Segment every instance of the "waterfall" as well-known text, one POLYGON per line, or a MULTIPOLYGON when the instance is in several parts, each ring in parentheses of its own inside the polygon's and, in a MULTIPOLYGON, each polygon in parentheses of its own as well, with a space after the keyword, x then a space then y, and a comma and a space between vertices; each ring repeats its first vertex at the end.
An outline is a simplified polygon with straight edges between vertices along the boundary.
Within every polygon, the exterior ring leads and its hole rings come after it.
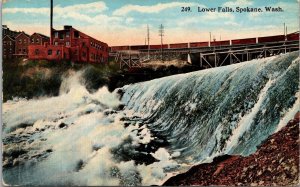
POLYGON ((145 185, 160 184, 174 174, 185 171, 193 165, 211 161, 214 157, 224 154, 237 154, 246 156, 255 152, 257 146, 270 135, 282 128, 298 109, 300 103, 299 92, 299 58, 297 52, 260 59, 232 65, 166 77, 145 82, 127 85, 110 93, 106 86, 91 94, 85 87, 81 72, 75 72, 63 80, 59 96, 35 99, 17 99, 9 101, 3 104, 3 175, 5 183, 13 185, 145 185))

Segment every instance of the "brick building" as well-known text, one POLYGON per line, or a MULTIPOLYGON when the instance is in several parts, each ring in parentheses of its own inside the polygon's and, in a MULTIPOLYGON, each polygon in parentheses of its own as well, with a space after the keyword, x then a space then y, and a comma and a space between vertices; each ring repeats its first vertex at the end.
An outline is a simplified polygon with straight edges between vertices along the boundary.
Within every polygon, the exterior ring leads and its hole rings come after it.
POLYGON ((15 39, 12 37, 8 35, 5 35, 3 38, 3 49, 2 53, 3 55, 3 59, 12 59, 15 52, 15 39))
POLYGON ((56 30, 52 28, 51 31, 51 44, 45 43, 42 45, 33 43, 28 47, 29 53, 29 59, 38 60, 38 59, 55 60, 59 61, 60 60, 69 60, 73 62, 79 62, 102 63, 107 63, 108 59, 108 45, 89 36, 77 30, 71 26, 64 26, 63 30, 56 30))
POLYGON ((13 54, 17 57, 27 57, 28 53, 28 47, 30 43, 30 36, 27 34, 23 32, 22 32, 16 36, 15 39, 15 54, 13 54))
POLYGON ((77 30, 71 26, 66 26, 61 30, 57 30, 53 28, 53 0, 50 0, 50 43, 45 42, 43 45, 36 43, 31 43, 28 48, 28 55, 29 59, 36 60, 44 59, 47 60, 53 60, 57 61, 64 60, 75 62, 105 63, 109 62, 108 61, 108 55, 109 53, 107 44, 91 37, 77 30))
POLYGON ((15 51, 15 37, 21 33, 22 32, 14 31, 10 30, 7 26, 8 25, 2 25, 2 42, 3 46, 2 49, 3 59, 12 59, 14 57, 15 51))
POLYGON ((35 33, 31 35, 30 38, 30 44, 41 45, 45 45, 43 44, 48 43, 50 42, 50 38, 49 37, 39 33, 35 33))
POLYGON ((13 38, 17 36, 17 35, 21 33, 17 31, 13 31, 8 28, 7 25, 2 25, 2 34, 3 38, 7 35, 13 38))

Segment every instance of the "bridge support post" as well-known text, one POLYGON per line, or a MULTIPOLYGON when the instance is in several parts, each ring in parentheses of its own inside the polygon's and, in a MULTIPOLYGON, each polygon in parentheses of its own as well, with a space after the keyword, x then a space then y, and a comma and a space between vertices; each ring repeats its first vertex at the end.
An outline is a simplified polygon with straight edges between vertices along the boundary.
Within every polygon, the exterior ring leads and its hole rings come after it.
POLYGON ((287 53, 287 49, 285 45, 285 55, 287 53))
POLYGON ((268 57, 267 56, 267 51, 268 50, 264 49, 264 58, 268 57))
POLYGON ((121 58, 120 63, 120 69, 122 69, 122 55, 121 53, 120 60, 121 58))
POLYGON ((202 58, 202 53, 200 53, 200 67, 204 66, 203 65, 202 58))
POLYGON ((217 55, 218 54, 214 53, 214 58, 215 62, 214 63, 215 67, 217 67, 217 55))
POLYGON ((247 51, 247 61, 249 61, 249 51, 247 51))
POLYGON ((188 63, 192 64, 190 63, 192 63, 190 53, 188 53, 187 59, 188 63))

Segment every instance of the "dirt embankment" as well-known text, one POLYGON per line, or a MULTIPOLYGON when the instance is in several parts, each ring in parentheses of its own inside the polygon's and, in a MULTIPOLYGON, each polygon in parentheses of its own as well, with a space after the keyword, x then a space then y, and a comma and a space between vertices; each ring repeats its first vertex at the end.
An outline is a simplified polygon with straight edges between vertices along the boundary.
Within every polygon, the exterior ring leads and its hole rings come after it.
POLYGON ((299 125, 300 113, 298 112, 293 120, 292 120, 280 131, 269 137, 258 149, 255 153, 247 157, 225 155, 221 157, 215 158, 213 162, 192 167, 188 172, 175 176, 166 181, 163 185, 167 186, 190 185, 205 186, 212 185, 259 186, 276 186, 295 185, 299 185, 299 146, 300 142, 299 137, 299 125))

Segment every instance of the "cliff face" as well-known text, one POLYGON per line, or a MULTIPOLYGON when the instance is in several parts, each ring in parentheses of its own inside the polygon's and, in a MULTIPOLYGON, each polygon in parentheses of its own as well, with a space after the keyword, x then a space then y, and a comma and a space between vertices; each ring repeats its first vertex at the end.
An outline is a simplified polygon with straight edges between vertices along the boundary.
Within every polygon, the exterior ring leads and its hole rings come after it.
POLYGON ((188 185, 199 185, 203 186, 212 185, 246 185, 257 186, 294 185, 299 184, 299 125, 300 113, 298 112, 293 120, 292 120, 280 131, 269 137, 258 149, 255 153, 247 157, 225 155, 214 159, 212 163, 203 164, 193 167, 187 172, 173 177, 166 181, 163 185, 169 186, 188 185))

